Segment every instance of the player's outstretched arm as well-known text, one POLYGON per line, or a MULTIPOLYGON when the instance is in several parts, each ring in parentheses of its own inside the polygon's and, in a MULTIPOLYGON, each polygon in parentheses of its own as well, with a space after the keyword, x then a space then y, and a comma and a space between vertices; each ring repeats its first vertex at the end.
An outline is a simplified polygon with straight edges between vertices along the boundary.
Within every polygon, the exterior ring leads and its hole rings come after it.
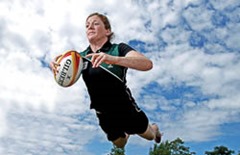
POLYGON ((152 69, 153 65, 151 60, 146 57, 142 54, 133 50, 129 52, 128 52, 125 57, 113 56, 106 54, 102 52, 98 53, 93 53, 86 56, 87 57, 91 57, 91 61, 93 65, 93 67, 99 67, 100 64, 104 62, 105 63, 110 64, 114 64, 138 70, 145 71, 152 69))

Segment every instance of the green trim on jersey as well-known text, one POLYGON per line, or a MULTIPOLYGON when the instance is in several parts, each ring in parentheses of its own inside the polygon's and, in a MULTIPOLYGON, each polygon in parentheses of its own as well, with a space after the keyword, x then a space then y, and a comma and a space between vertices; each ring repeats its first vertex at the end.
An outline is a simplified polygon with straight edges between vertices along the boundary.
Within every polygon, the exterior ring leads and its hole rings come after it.
MULTIPOLYGON (((122 83, 125 76, 125 73, 123 68, 121 66, 112 64, 107 64, 103 62, 103 63, 100 64, 100 67, 111 74, 117 78, 118 78, 122 83)), ((104 53, 114 56, 119 56, 119 51, 118 46, 120 45, 116 44, 112 44, 111 48, 109 48, 111 49, 105 52, 104 53)), ((80 51, 80 55, 84 58, 89 61, 91 61, 91 60, 90 56, 89 58, 84 57, 88 54, 89 50, 90 51, 88 47, 85 51, 81 52, 80 51)))

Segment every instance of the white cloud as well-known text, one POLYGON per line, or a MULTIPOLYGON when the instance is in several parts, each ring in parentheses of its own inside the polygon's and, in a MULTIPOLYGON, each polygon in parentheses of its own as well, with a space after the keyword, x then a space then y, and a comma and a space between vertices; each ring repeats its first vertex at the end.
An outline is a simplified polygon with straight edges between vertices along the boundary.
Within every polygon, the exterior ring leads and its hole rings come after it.
MULTIPOLYGON (((5 114, 2 110, 1 108, 0 110, 1 113, 0 118, 0 127, 1 125, 0 132, 0 139, 5 133, 7 124, 6 123, 6 118, 5 114)), ((0 151, 1 153, 1 149, 0 151)))
POLYGON ((223 0, 217 1, 219 0, 214 0, 210 2, 214 7, 214 8, 218 10, 222 10, 226 9, 226 6, 231 7, 237 6, 239 3, 239 1, 235 0, 230 0, 226 2, 223 0))
POLYGON ((48 108, 54 105, 55 91, 52 85, 56 84, 52 82, 52 77, 47 68, 42 68, 40 62, 34 58, 29 57, 26 53, 16 52, 14 53, 9 53, 9 55, 5 57, 5 61, 2 61, 1 66, 1 71, 5 75, 0 77, 1 81, 0 85, 2 89, 1 90, 0 97, 3 101, 8 103, 27 104, 38 106, 41 104, 45 104, 48 108), (8 66, 5 64, 9 64, 8 66))

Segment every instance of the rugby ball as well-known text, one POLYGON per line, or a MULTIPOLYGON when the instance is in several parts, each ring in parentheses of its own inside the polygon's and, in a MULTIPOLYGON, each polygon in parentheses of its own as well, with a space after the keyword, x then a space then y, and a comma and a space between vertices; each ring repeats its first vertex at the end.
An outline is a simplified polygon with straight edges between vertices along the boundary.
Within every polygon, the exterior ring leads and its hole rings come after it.
POLYGON ((68 87, 76 83, 80 76, 82 71, 83 65, 83 60, 81 56, 78 52, 73 50, 70 50, 63 53, 56 61, 56 62, 61 65, 57 68, 58 70, 58 71, 54 76, 56 81, 60 86, 64 87, 68 87))

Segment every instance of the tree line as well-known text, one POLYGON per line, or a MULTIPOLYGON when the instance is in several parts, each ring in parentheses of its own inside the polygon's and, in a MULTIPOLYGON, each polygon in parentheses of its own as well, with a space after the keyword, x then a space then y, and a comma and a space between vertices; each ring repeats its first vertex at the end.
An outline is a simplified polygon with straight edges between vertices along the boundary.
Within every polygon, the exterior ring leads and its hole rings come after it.
MULTIPOLYGON (((154 146, 149 149, 149 154, 147 155, 196 155, 196 152, 190 151, 190 147, 185 146, 183 140, 179 138, 176 139, 172 141, 168 141, 168 140, 159 144, 154 144, 154 146)), ((211 151, 205 151, 205 155, 234 155, 234 153, 238 153, 236 154, 239 155, 240 155, 240 150, 237 152, 236 152, 233 150, 231 150, 225 146, 217 146, 211 151)), ((123 149, 117 148, 114 146, 113 146, 109 155, 125 155, 125 150, 123 149)))

